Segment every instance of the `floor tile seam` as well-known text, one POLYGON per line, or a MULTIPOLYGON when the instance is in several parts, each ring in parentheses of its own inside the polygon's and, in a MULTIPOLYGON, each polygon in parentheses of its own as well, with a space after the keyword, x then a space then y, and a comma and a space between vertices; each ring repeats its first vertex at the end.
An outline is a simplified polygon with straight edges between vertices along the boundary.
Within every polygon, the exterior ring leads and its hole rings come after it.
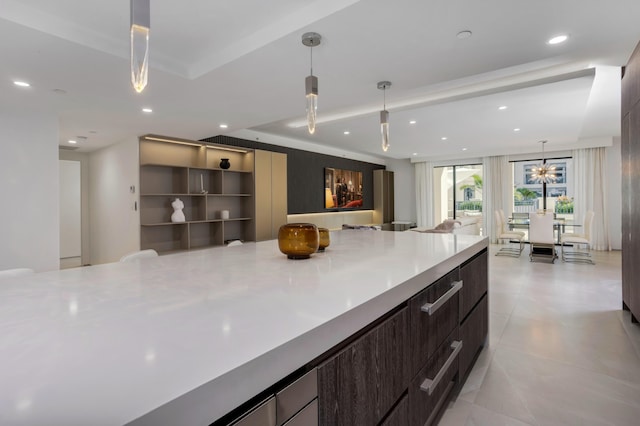
MULTIPOLYGON (((617 317, 618 321, 620 321, 625 334, 634 350, 640 363, 640 340, 636 342, 636 339, 629 332, 628 327, 625 326, 625 317, 628 316, 623 313, 623 315, 618 315, 617 317)), ((631 324, 632 326, 636 326, 640 328, 640 324, 631 324)), ((628 319, 630 323, 630 314, 628 319)))
MULTIPOLYGON (((492 362, 487 369, 487 373, 490 367, 498 368, 506 379, 508 383, 511 388, 516 394, 518 399, 521 403, 529 417, 535 420, 532 426, 538 425, 539 423, 536 417, 532 412, 527 402, 527 398, 523 395, 522 390, 512 379, 503 366, 494 364, 492 358, 492 362)), ((524 423, 530 424, 532 423, 516 418, 515 419, 524 423)), ((514 417, 501 413, 497 413, 504 416, 512 418, 514 417)), ((483 382, 479 389, 480 390, 484 384, 484 377, 483 382)), ((478 405, 484 409, 489 409, 480 405, 478 405)), ((494 358, 497 351, 497 349, 494 353, 494 358)), ((477 405, 474 401, 474 405, 477 405)), ((486 372, 485 375, 486 378, 486 372)))
MULTIPOLYGON (((541 360, 550 361, 556 363, 579 370, 593 374, 606 377, 611 380, 618 382, 632 388, 640 389, 640 383, 623 379, 619 377, 613 376, 604 372, 592 369, 576 364, 571 363, 553 358, 542 356, 538 354, 525 351, 505 343, 500 343, 496 345, 512 351, 521 353, 541 360)), ((640 400, 638 405, 640 408, 640 400)))

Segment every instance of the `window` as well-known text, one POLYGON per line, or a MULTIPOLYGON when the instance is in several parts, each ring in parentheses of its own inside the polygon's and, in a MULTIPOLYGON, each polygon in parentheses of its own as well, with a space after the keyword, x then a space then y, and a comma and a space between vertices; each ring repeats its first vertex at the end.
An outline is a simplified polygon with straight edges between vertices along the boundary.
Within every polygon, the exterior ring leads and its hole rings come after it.
POLYGON ((434 219, 435 223, 440 223, 446 219, 453 219, 465 215, 482 215, 482 201, 483 169, 482 165, 459 165, 461 166, 434 167, 434 219))

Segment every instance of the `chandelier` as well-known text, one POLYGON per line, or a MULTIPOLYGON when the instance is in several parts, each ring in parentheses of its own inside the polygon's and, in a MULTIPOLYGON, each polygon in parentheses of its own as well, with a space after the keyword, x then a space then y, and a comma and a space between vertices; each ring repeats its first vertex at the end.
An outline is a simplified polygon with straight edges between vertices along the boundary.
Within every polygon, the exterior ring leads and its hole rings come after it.
POLYGON ((540 183, 554 183, 557 178, 555 173, 556 165, 552 164, 547 164, 545 160, 544 151, 544 145, 548 142, 545 140, 539 141, 542 145, 542 160, 541 164, 537 165, 532 168, 532 173, 531 177, 535 182, 540 183))

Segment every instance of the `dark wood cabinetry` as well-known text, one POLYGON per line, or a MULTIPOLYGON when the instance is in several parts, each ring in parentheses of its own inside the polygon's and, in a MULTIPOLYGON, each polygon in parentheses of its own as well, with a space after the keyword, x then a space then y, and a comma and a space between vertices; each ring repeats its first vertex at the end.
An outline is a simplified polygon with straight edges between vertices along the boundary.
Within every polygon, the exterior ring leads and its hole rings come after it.
POLYGON ((451 332, 458 326, 459 292, 460 284, 458 280, 459 273, 457 268, 437 281, 415 296, 409 301, 411 334, 412 374, 416 374, 429 359, 451 332), (457 292, 455 285, 459 286, 457 292))
POLYGON ((406 389, 409 380, 408 361, 408 316, 407 307, 403 309, 358 339, 319 367, 318 374, 319 425, 377 425, 406 389))
POLYGON ((637 261, 640 256, 640 206, 640 43, 632 55, 626 67, 622 85, 622 195, 622 253, 623 307, 630 310, 632 315, 632 321, 637 322, 640 318, 640 273, 640 266, 637 261))
POLYGON ((318 367, 319 425, 374 425, 389 426, 434 424, 442 413, 453 391, 470 370, 478 353, 486 341, 488 330, 488 252, 484 250, 431 284, 425 283, 425 288, 406 302, 399 310, 331 356, 318 367))

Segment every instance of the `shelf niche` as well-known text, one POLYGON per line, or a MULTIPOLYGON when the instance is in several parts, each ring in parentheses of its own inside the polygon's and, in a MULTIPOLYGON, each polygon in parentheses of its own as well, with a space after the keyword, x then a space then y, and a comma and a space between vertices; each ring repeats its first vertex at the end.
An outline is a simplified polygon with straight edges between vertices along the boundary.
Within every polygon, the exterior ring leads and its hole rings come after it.
POLYGON ((256 241, 255 219, 255 185, 254 172, 255 156, 252 150, 241 150, 188 140, 147 134, 139 139, 140 161, 140 195, 141 249, 153 249, 161 253, 222 245, 229 240, 256 241), (178 197, 184 204, 185 223, 171 223, 172 210, 171 203, 178 197), (228 158, 231 164, 230 169, 220 169, 221 158, 228 158), (229 210, 229 219, 222 219, 222 210, 229 210))

